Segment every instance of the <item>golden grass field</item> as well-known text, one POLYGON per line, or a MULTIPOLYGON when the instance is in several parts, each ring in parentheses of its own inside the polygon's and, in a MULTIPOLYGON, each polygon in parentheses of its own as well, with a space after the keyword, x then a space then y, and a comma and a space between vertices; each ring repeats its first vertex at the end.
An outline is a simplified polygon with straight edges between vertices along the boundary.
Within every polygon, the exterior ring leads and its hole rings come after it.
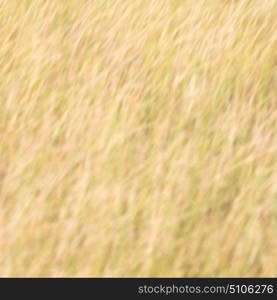
POLYGON ((25 277, 96 277, 160 277, 164 276, 179 277, 272 277, 277 275, 277 99, 276 91, 277 23, 277 0, 55 0, 0 0, 0 276, 25 277))

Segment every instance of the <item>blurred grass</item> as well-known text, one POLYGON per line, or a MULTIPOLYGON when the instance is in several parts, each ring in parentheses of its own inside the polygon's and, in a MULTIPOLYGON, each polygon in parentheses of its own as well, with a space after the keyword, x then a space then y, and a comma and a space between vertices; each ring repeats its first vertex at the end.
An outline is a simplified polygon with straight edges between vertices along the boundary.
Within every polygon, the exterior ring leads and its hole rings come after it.
POLYGON ((276 0, 149 1, 112 0, 98 1, 0 0, 0 254, 0 276, 272 276, 276 276, 277 177, 276 32, 276 0))

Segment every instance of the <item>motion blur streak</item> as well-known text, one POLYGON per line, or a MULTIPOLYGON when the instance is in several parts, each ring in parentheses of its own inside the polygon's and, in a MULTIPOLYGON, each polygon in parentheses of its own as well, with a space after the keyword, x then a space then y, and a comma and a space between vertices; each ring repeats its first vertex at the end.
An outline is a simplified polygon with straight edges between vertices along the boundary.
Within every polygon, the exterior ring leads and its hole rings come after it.
POLYGON ((102 277, 127 276, 173 276, 277 276, 277 100, 276 96, 277 0, 54 0, 0 0, 0 276, 98 276, 102 277))

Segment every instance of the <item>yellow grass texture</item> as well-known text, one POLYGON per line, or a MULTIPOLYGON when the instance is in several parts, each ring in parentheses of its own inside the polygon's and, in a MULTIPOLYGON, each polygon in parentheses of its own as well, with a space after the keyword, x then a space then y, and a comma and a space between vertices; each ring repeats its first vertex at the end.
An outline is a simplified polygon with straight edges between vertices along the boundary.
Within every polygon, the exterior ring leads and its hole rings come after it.
POLYGON ((277 276, 277 100, 276 96, 277 0, 19 0, 0 0, 0 276, 135 276, 197 276, 277 276))

